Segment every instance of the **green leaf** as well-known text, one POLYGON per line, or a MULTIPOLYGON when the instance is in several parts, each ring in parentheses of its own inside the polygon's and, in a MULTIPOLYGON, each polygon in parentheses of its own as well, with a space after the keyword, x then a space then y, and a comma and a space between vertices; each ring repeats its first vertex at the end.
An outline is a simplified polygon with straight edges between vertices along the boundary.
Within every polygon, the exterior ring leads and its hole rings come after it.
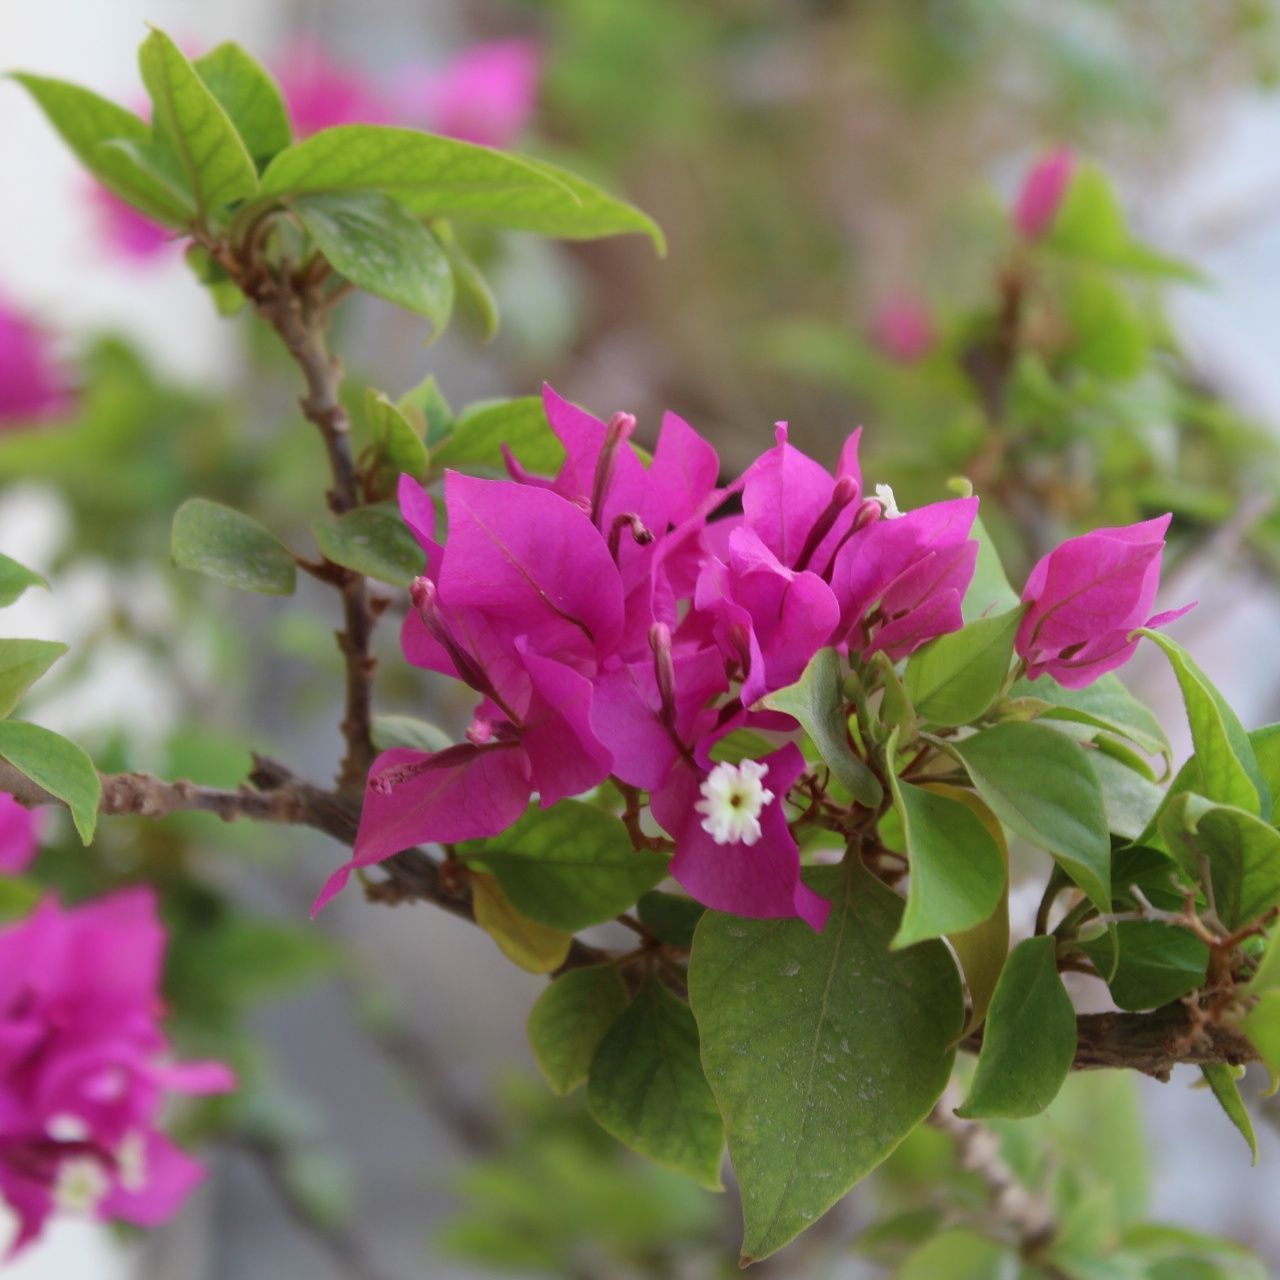
POLYGON ((130 152, 108 144, 122 141, 145 147, 151 136, 147 124, 129 111, 87 89, 65 81, 18 72, 13 77, 27 89, 61 137, 85 167, 109 189, 150 218, 175 228, 189 225, 194 213, 189 200, 141 166, 130 152))
POLYGON ((389 503, 361 506, 337 516, 330 516, 315 522, 312 527, 318 548, 323 556, 334 563, 394 586, 405 588, 424 570, 424 555, 421 547, 394 505, 389 503))
POLYGON ((224 42, 194 61, 192 65, 201 79, 226 112, 255 163, 260 167, 292 142, 292 132, 285 104, 279 88, 266 70, 240 46, 232 42, 224 42))
POLYGON ((36 725, 18 721, 0 721, 0 756, 25 776, 67 805, 83 844, 88 845, 93 838, 101 795, 101 785, 98 773, 88 755, 78 746, 57 734, 36 725))
POLYGON ((629 1005, 626 987, 615 965, 598 965, 571 970, 552 982, 533 1005, 527 1024, 528 1037, 535 1060, 551 1088, 558 1094, 568 1094, 587 1080, 592 1061, 604 1037, 629 1005))
POLYGON ((478 863, 498 879, 511 902, 523 913, 547 926, 573 931, 614 918, 666 875, 667 859, 653 853, 634 850, 623 822, 585 803, 568 799, 546 810, 532 806, 520 820, 501 835, 488 839, 464 842, 456 847, 461 858, 478 863))
POLYGON ((402 408, 380 392, 370 388, 365 395, 366 419, 387 467, 397 475, 406 473, 420 480, 426 476, 429 465, 429 453, 421 435, 402 408))
POLYGON ((395 406, 408 423, 416 436, 431 446, 446 437, 452 429, 454 417, 448 401, 440 389, 435 375, 428 375, 419 384, 403 394, 396 402, 395 406))
POLYGON ((978 1063, 969 1095, 956 1114, 971 1118, 1023 1118, 1039 1114, 1052 1102, 1066 1078, 1074 1059, 1077 1038, 1075 1011, 1058 973, 1054 938, 1032 937, 1017 945, 1006 963, 988 1011, 978 1063))
POLYGON ((435 466, 463 469, 481 467, 500 471, 505 467, 501 447, 505 443, 522 464, 531 471, 547 474, 556 473, 564 461, 564 449, 548 424, 540 397, 525 397, 470 407, 455 421, 452 433, 435 451, 435 466))
POLYGON ((1165 792, 1128 766, 1104 751, 1095 751, 1089 758, 1101 786, 1109 831, 1127 840, 1138 840, 1163 803, 1165 792))
POLYGON ((217 210, 255 194, 259 183, 253 160, 230 117, 176 44, 163 32, 153 29, 139 51, 139 66, 152 103, 155 136, 162 146, 171 147, 193 194, 199 216, 203 219, 217 210))
POLYGON ((1143 628, 1138 633, 1151 639, 1164 651, 1172 666, 1182 693, 1195 748, 1195 766, 1190 782, 1191 789, 1215 802, 1238 807, 1256 815, 1270 816, 1271 798, 1249 739, 1237 717, 1216 688, 1183 647, 1159 631, 1143 628))
POLYGON ((455 744, 444 731, 431 723, 407 715, 388 714, 373 716, 371 737, 374 745, 380 752, 397 747, 405 747, 430 753, 443 750, 455 744))
POLYGON ((764 707, 793 716, 812 740, 832 774, 849 792, 858 803, 873 809, 878 807, 883 797, 881 785, 865 763, 855 755, 849 742, 842 685, 840 656, 834 648, 826 648, 819 651, 810 661, 798 682, 768 695, 763 701, 764 707))
POLYGON ((0 608, 11 604, 21 597, 28 587, 37 586, 48 588, 48 583, 43 577, 7 556, 0 555, 0 608))
POLYGON ((972 723, 985 713, 996 699, 1009 672, 1015 637, 1024 611, 1020 605, 1010 611, 971 622, 960 631, 939 637, 919 650, 908 660, 904 678, 905 690, 919 716, 937 725, 955 727, 972 723))
POLYGON ((704 1066, 725 1120, 731 1157, 742 1188, 746 1223, 745 1258, 758 1259, 775 1251, 807 1227, 890 1154, 931 1109, 948 1081, 963 1020, 963 1001, 956 967, 941 942, 927 942, 898 953, 889 950, 902 913, 901 899, 853 861, 845 866, 816 868, 806 873, 806 883, 835 904, 824 930, 817 934, 800 920, 747 920, 708 911, 697 929, 688 975, 690 998, 702 1034, 704 1066))
POLYGON ((1280 832, 1250 813, 1234 807, 1210 804, 1192 793, 1182 793, 1161 814, 1161 834, 1168 848, 1194 882, 1202 881, 1204 864, 1208 867, 1213 906, 1219 919, 1231 931, 1256 921, 1280 902, 1280 832))
POLYGON ((1187 930, 1157 920, 1119 921, 1103 935, 1077 943, 1104 976, 1111 971, 1108 983, 1113 999, 1121 1009, 1133 1011, 1152 1009, 1179 999, 1204 985, 1209 956, 1208 945, 1187 930))
POLYGON ((474 870, 470 876, 475 924, 488 933, 506 957, 519 967, 530 973, 547 973, 555 971, 565 962, 572 944, 572 935, 530 919, 518 910, 507 897, 495 878, 474 870))
POLYGON ((1004 824, 1019 835, 1050 853, 1101 910, 1110 910, 1110 842, 1101 787, 1083 747, 1045 725, 1007 721, 954 744, 979 793, 1004 824))
POLYGON ((497 333, 500 321, 498 301, 479 266, 462 246, 448 223, 439 222, 434 229, 448 260, 453 276, 455 292, 460 306, 465 307, 478 322, 484 341, 491 340, 497 333))
POLYGON ((438 332, 447 325, 453 306, 453 276, 449 260, 437 239, 409 210, 377 190, 313 194, 290 200, 288 204, 334 269, 362 290, 397 304, 428 319, 438 332))
POLYGON ((701 903, 682 895, 654 890, 641 895, 637 901, 637 915, 641 923, 662 942, 668 945, 687 949, 691 947, 695 929, 706 909, 701 903))
POLYGON ((940 1233, 909 1255, 895 1275, 894 1280, 1004 1280, 1008 1276, 1013 1256, 1007 1246, 964 1228, 955 1228, 940 1233))
POLYGON ((0 643, 0 719, 9 716, 25 692, 68 649, 65 644, 41 640, 3 639, 0 643))
POLYGON ((205 574, 235 588, 273 595, 291 595, 296 588, 296 568, 291 554, 269 531, 250 517, 232 508, 202 498, 192 498, 183 503, 174 516, 171 538, 171 556, 176 566, 205 574))
POLYGON ((891 945, 896 950, 929 939, 967 930, 990 918, 1007 887, 1007 866, 998 846, 980 819, 965 805, 952 798, 891 778, 894 800, 902 817, 910 866, 909 892, 901 926, 891 945))
POLYGON ((1075 255, 1106 260, 1123 251, 1129 242, 1129 231, 1121 208, 1107 177, 1096 165, 1085 163, 1075 167, 1060 209, 1045 240, 1046 245, 1075 255))
POLYGON ((1280 990, 1272 989, 1264 992, 1243 1019, 1242 1028, 1258 1052, 1271 1077, 1272 1083, 1270 1092, 1274 1094, 1280 1079, 1280 990))
POLYGON ((1082 267, 1072 277, 1067 292, 1067 310, 1074 341, 1071 354, 1080 366, 1102 378, 1124 380, 1136 377, 1144 369, 1148 352, 1148 337, 1143 317, 1132 297, 1101 271, 1082 267))
POLYGON ((1170 744, 1158 719, 1145 705, 1133 696, 1114 673, 1107 673, 1083 689, 1067 689, 1048 675, 1033 680, 1020 680, 1010 689, 1013 698, 1033 697, 1047 704, 1041 717, 1092 725, 1124 737, 1151 755, 1163 755, 1167 760, 1171 752, 1170 744))
POLYGON ((1004 887, 994 912, 978 925, 948 935, 948 940, 958 959, 970 997, 970 1011, 964 1034, 972 1033, 983 1022, 1009 950, 1010 930, 1008 903, 1008 851, 1003 830, 996 816, 973 792, 943 783, 926 783, 924 789, 959 802, 975 814, 999 849, 1004 868, 1004 887))
POLYGON ((966 624, 997 614, 1007 613, 1020 605, 1019 596, 1010 585, 998 554, 982 519, 979 515, 975 519, 971 534, 978 542, 979 548, 974 574, 962 602, 962 616, 966 624))
POLYGON ((630 1007, 619 1017, 601 1043, 590 1068, 587 1100, 593 1118, 609 1133, 657 1163, 685 1174, 712 1190, 721 1189, 719 1172, 724 1141, 724 1127, 699 1059, 699 1030, 688 1007, 663 986, 656 974, 648 974, 630 1007))
POLYGON ((1228 1118, 1245 1140, 1252 1154, 1252 1163, 1256 1166, 1259 1160, 1259 1150, 1253 1125, 1239 1092, 1236 1069, 1224 1063, 1213 1063, 1201 1066, 1203 1077, 1228 1118))

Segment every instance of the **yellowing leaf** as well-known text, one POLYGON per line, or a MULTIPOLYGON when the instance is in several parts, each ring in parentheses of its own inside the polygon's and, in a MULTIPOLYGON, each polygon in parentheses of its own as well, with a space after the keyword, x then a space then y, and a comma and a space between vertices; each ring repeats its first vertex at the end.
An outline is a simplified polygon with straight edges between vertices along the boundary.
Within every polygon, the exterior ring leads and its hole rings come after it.
POLYGON ((567 957, 573 935, 537 923, 524 916, 513 907, 494 878, 484 873, 472 873, 472 900, 476 923, 492 937, 500 949, 514 964, 532 973, 549 973, 560 967, 567 957))

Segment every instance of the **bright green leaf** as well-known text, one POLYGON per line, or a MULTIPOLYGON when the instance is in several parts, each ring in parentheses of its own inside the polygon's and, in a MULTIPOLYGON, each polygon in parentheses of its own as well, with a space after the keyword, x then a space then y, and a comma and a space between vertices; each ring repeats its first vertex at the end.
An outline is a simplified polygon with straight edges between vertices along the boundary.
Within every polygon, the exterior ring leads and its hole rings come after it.
POLYGON ((1243 1019, 1242 1028, 1258 1052, 1260 1057, 1271 1075, 1273 1094, 1280 1079, 1280 990, 1272 989, 1264 992, 1243 1019))
POLYGON ((365 395, 365 416, 386 466, 397 478, 400 473, 406 473, 421 481, 426 475, 429 464, 429 453, 423 439, 403 409, 383 394, 370 387, 365 395))
POLYGON ((1071 354, 1081 367, 1105 379, 1126 380, 1137 376, 1145 366, 1148 350, 1148 338, 1143 316, 1132 297, 1104 272, 1082 267, 1071 278, 1067 292, 1067 311, 1073 338, 1071 354))
POLYGON ((911 1253, 895 1274, 894 1280, 1006 1280, 1014 1256, 1006 1245, 963 1228, 945 1230, 911 1253))
POLYGON ((478 321, 483 339, 487 341, 497 335, 500 319, 498 301, 479 266, 461 245, 449 224, 441 222, 434 229, 448 259, 453 276, 455 294, 459 303, 478 321))
POLYGON ((226 112, 259 168, 292 142, 292 133, 286 107, 279 88, 265 69, 240 46, 232 42, 224 42, 194 61, 192 65, 201 79, 226 112))
POLYGON ((486 840, 468 841, 457 846, 460 857, 478 863, 498 879, 508 897, 521 912, 547 926, 573 931, 614 918, 665 876, 668 861, 655 853, 635 850, 622 821, 585 803, 568 800, 545 810, 532 806, 519 821, 502 834, 486 840))
POLYGON ((188 199, 141 166, 130 152, 108 144, 121 141, 144 147, 151 135, 146 123, 127 110, 89 90, 64 81, 19 72, 13 77, 27 89, 65 142, 85 167, 113 192, 151 218, 173 227, 187 226, 194 214, 188 199))
POLYGON ((1049 853, 1102 910, 1110 909, 1110 844, 1102 790, 1083 747, 1049 727, 1033 723, 1005 722, 954 744, 980 795, 1008 828, 1049 853))
POLYGON ((88 755, 78 746, 57 734, 36 725, 18 721, 0 721, 0 756, 33 782, 66 804, 72 815, 77 831, 86 846, 91 842, 95 830, 101 791, 99 775, 88 755))
POLYGON ((1127 840, 1138 840, 1159 809, 1165 794, 1162 790, 1117 759, 1103 751, 1095 751, 1089 758, 1101 786, 1108 827, 1111 832, 1127 840))
POLYGON ((763 701, 764 707, 793 716, 812 740, 833 775, 859 803, 868 808, 877 808, 883 797, 881 785, 864 762, 855 755, 849 742, 839 654, 831 647, 819 651, 810 661, 798 682, 768 695, 763 701))
POLYGON ((315 522, 312 527, 319 551, 330 561, 394 586, 406 588, 413 579, 423 572, 425 560, 421 547, 394 505, 389 503, 363 506, 337 516, 331 516, 315 522))
POLYGON ((401 205, 383 193, 371 191, 310 194, 289 200, 288 204, 334 269, 357 287, 399 305, 429 320, 438 332, 447 325, 453 306, 453 276, 448 258, 435 236, 401 205))
POLYGON ((1114 673, 1107 673, 1082 689, 1067 689, 1047 674, 1035 680, 1019 680, 1011 690, 1011 696, 1035 698, 1047 704, 1041 717, 1082 723, 1110 731, 1128 739, 1150 755, 1170 756, 1170 745, 1159 720, 1150 709, 1133 696, 1114 673))
POLYGON ((430 446, 447 436, 452 427, 454 416, 447 400, 440 388, 435 375, 429 375, 418 384, 407 391, 395 402, 395 406, 408 423, 416 436, 430 446))
POLYGON ((13 603, 30 587, 35 586, 47 588, 48 584, 42 576, 4 555, 0 555, 0 608, 13 603))
POLYGON ((592 1061, 602 1040, 628 1006, 626 987, 615 965, 597 965, 571 970, 553 981, 536 1001, 530 1013, 527 1026, 528 1037, 536 1062, 551 1088, 558 1094, 567 1094, 587 1080, 592 1061))
POLYGON ((1076 1050, 1076 1014, 1058 973, 1054 939, 1034 936, 1018 944, 1006 963, 988 1011, 977 1068, 967 1101, 956 1113, 970 1118, 1022 1118, 1040 1114, 1056 1096, 1070 1069, 1076 1050))
POLYGON ((1125 218, 1108 178, 1096 165, 1085 163, 1076 165, 1060 208, 1046 239, 1048 246, 1083 257, 1106 260, 1123 251, 1129 241, 1129 233, 1125 218))
POLYGON ((0 641, 0 718, 8 716, 26 691, 68 649, 65 644, 41 640, 5 639, 0 641))
POLYGON ((856 863, 808 871, 805 882, 835 904, 823 932, 816 933, 800 920, 747 920, 708 911, 697 929, 688 975, 690 998, 702 1034, 704 1066, 725 1120, 731 1158, 742 1189, 746 1223, 745 1258, 768 1256, 805 1229, 891 1153, 930 1111, 948 1081, 963 1020, 963 999, 956 969, 942 942, 928 942, 894 953, 889 945, 900 924, 902 900, 856 863))
POLYGON ((250 517, 232 508, 202 498, 194 498, 186 501, 175 513, 171 537, 171 555, 176 566, 205 574, 235 588, 273 595, 291 595, 296 588, 296 568, 291 554, 269 531, 250 517))
POLYGON ((974 574, 962 602, 962 616, 966 624, 998 614, 1007 613, 1019 605, 1019 596, 1010 585, 998 554, 982 519, 979 515, 974 522, 971 535, 978 541, 979 547, 974 574))
POLYGON ((1139 632, 1153 641, 1164 651, 1172 666, 1182 693, 1195 748, 1191 789, 1217 803, 1234 806, 1265 817, 1270 815, 1270 795, 1249 739, 1237 717, 1220 693, 1183 647, 1159 631, 1144 628, 1139 632))
POLYGON ((992 916, 1007 886, 1007 863, 987 828, 969 808, 955 799, 891 778, 894 801, 902 816, 908 852, 910 875, 907 903, 900 928, 891 945, 896 949, 977 926, 992 916))
POLYGON ((1250 1150, 1253 1164, 1258 1164, 1259 1150, 1251 1118, 1241 1098, 1237 1082, 1237 1069, 1223 1063, 1214 1063, 1201 1066, 1203 1077, 1228 1118, 1244 1139, 1250 1150))
POLYGON ((526 397, 469 407, 456 421, 451 434, 434 452, 436 467, 504 469, 501 447, 504 443, 527 469, 544 474, 557 472, 564 460, 564 449, 548 424, 540 397, 526 397))
POLYGON ((155 136, 162 147, 171 148, 189 186, 202 219, 228 205, 254 195, 259 182, 253 160, 230 117, 175 43, 163 32, 153 29, 140 49, 139 60, 142 77, 152 101, 155 136))
POLYGON ((907 663, 904 680, 906 692, 920 717, 937 725, 955 727, 972 723, 988 710, 1002 688, 1009 671, 1014 641, 1023 612, 1021 607, 972 622, 959 631, 939 637, 912 655, 907 663))
POLYGON ((699 1057, 699 1031, 689 1007, 665 988, 655 974, 648 974, 629 1008, 619 1017, 602 1041, 591 1065, 588 1082, 588 1105, 595 1120, 610 1134, 659 1164, 686 1174, 708 1188, 719 1189, 724 1128, 699 1057))

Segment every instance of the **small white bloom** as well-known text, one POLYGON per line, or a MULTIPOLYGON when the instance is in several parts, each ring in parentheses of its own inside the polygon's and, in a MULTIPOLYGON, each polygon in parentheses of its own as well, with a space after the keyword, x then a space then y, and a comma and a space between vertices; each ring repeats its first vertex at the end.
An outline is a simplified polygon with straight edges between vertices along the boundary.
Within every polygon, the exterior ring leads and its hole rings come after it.
POLYGON ((774 794, 763 786, 763 781, 768 772, 768 766, 757 761, 745 760, 737 765, 726 762, 717 764, 700 787, 702 797, 695 805, 696 811, 704 815, 701 826, 720 845, 740 843, 750 847, 762 839, 760 816, 765 806, 774 799, 774 794))
POLYGON ((134 1193, 139 1192, 145 1188, 147 1180, 146 1137, 141 1131, 134 1130, 129 1132, 116 1151, 117 1169, 121 1183, 125 1190, 134 1193))
POLYGON ((110 1188, 108 1176, 101 1162, 92 1156, 77 1156, 63 1161, 60 1165, 54 1195, 55 1202, 60 1209, 69 1213, 87 1213, 94 1210, 110 1188))
POLYGON ((886 484, 876 484, 875 489, 876 500, 881 504, 883 511, 883 518, 888 519, 900 518, 905 514, 898 508, 892 487, 886 484))

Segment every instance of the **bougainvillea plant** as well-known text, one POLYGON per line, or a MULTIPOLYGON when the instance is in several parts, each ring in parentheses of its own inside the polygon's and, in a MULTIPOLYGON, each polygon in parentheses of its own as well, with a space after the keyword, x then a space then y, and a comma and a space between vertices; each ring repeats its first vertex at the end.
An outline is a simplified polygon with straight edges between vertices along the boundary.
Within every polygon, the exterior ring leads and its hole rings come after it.
MULTIPOLYGON (((1165 1080, 1178 1063, 1197 1066, 1231 1121, 1254 1143, 1236 1079, 1254 1061, 1280 1077, 1280 845, 1271 799, 1280 786, 1280 726, 1248 732, 1191 657, 1165 630, 1192 604, 1156 605, 1169 516, 1085 533, 1050 550, 1016 591, 1007 581, 968 483, 905 511, 881 476, 862 477, 855 431, 828 468, 790 445, 785 423, 741 476, 725 476, 714 448, 675 413, 650 437, 627 412, 600 419, 553 391, 453 413, 431 381, 397 399, 372 391, 353 425, 325 337, 334 308, 355 288, 395 301, 443 328, 457 292, 484 288, 452 229, 470 223, 571 239, 658 231, 642 213, 552 164, 385 124, 337 125, 297 142, 280 92, 265 71, 233 44, 191 61, 159 31, 141 49, 151 124, 73 84, 18 76, 97 181, 190 244, 191 266, 222 307, 246 304, 279 335, 306 383, 301 409, 317 430, 332 473, 312 548, 287 547, 250 516, 194 496, 174 516, 172 559, 230 586, 287 597, 301 571, 336 590, 345 678, 341 765, 330 787, 262 758, 240 789, 224 791, 138 774, 101 775, 73 744, 31 723, 0 720, 0 784, 25 805, 64 804, 88 843, 99 813, 161 816, 186 809, 321 829, 351 849, 327 880, 316 871, 317 909, 356 882, 372 904, 423 901, 475 922, 522 968, 553 975, 528 1020, 533 1052, 555 1092, 583 1086, 595 1122, 628 1146, 708 1187, 720 1187, 725 1145, 743 1201, 745 1260, 763 1259, 804 1231, 926 1121, 972 1152, 980 1122, 1027 1119, 1045 1111, 1073 1070, 1119 1067, 1165 1080), (375 715, 374 627, 399 609, 404 661, 469 688, 475 710, 456 743, 425 722, 375 715), (1143 641, 1164 651, 1184 699, 1195 752, 1175 773, 1165 732, 1116 674, 1143 641), (1010 937, 1010 846, 1040 879, 1040 906, 1030 936, 1010 937), (1112 1009, 1079 1013, 1072 997, 1088 983, 1112 1009)), ((174 1159, 152 1127, 157 1088, 223 1088, 223 1072, 155 1066, 164 1045, 128 989, 98 1009, 138 1090, 125 1114, 71 1109, 15 1088, 0 1121, 2 1150, 40 1180, 29 1223, 82 1192, 110 1214, 160 1216, 142 1196, 137 1147, 174 1159), (72 1144, 74 1168, 47 1170, 47 1143, 72 1144)), ((1084 1236, 1054 1219, 1060 1188, 1031 1170, 1019 1192, 1040 1208, 996 1222, 991 1246, 1030 1276, 1168 1275, 1171 1256, 1211 1268, 1225 1246, 1155 1228, 1084 1236)), ((0 945, 68 947, 67 929, 123 930, 108 958, 146 944, 138 991, 157 961, 145 897, 133 896, 67 915, 47 902, 0 945)), ((57 964, 27 980, 7 964, 6 1053, 61 1082, 65 1072, 27 1043, 47 1004, 91 1000, 57 964)), ((58 646, 5 640, 4 713, 58 655, 58 646)), ((1071 171, 1057 160, 1018 215, 1031 236, 1071 171)), ((985 1161, 993 1200, 1011 1205, 1013 1170, 985 1161)), ((0 562, 0 590, 13 600, 36 576, 0 562)), ((7 860, 20 864, 30 836, 17 829, 7 860)))

